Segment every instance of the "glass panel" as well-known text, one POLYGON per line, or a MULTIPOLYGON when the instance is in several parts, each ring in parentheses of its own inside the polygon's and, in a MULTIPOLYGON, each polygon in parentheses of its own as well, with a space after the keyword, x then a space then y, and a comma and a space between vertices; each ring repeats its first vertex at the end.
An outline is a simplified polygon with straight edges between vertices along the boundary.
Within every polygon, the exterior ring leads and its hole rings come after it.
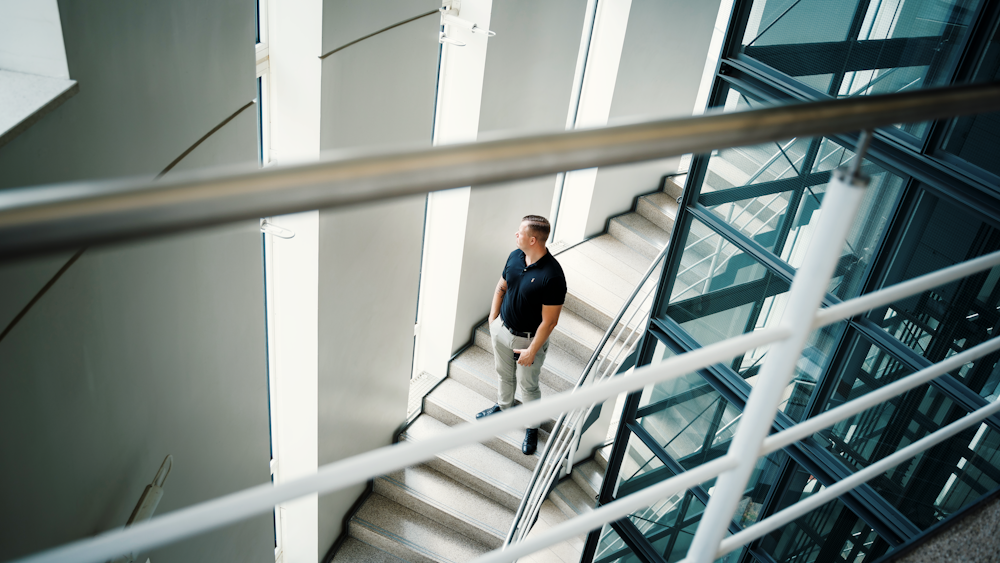
POLYGON ((739 232, 758 243, 766 249, 773 250, 777 241, 777 235, 787 211, 790 201, 794 195, 794 191, 785 191, 707 207, 714 213, 739 232))
MULTIPOLYGON (((810 563, 815 562, 842 561, 857 563, 876 560, 889 550, 889 545, 859 518, 837 499, 825 504, 785 526, 761 538, 760 547, 778 562, 810 563)), ((820 491, 824 488, 808 471, 793 463, 789 478, 781 487, 782 492, 774 511, 779 511, 820 491)))
MULTIPOLYGON (((840 322, 814 331, 807 342, 800 360, 796 363, 792 380, 785 389, 779 409, 794 420, 800 421, 805 417, 807 407, 821 375, 826 371, 828 364, 842 333, 846 327, 846 322, 840 322)), ((750 351, 743 357, 738 372, 752 387, 755 382, 770 346, 763 346, 750 351)))
MULTIPOLYGON (((861 171, 871 179, 857 216, 848 234, 840 263, 830 283, 830 292, 842 299, 854 298, 860 290, 864 274, 877 249, 877 245, 886 226, 905 182, 904 178, 891 173, 866 159, 861 171)), ((828 181, 821 184, 805 187, 786 242, 780 257, 794 267, 799 268, 803 262, 820 216, 822 200, 828 186, 828 181)), ((820 172, 851 161, 855 154, 824 139, 817 161, 814 166, 814 172, 820 172)))
MULTIPOLYGON (((801 77, 802 82, 829 95, 843 97, 886 93, 945 84, 949 79, 969 33, 969 27, 980 0, 898 0, 864 1, 790 0, 774 1, 756 0, 750 12, 742 44, 744 54, 793 77, 801 77)), ((924 124, 900 126, 911 135, 922 136, 926 128, 924 124)))
MULTIPOLYGON (((997 434, 985 427, 974 427, 939 445, 927 450, 869 482, 880 495, 896 507, 917 526, 926 529, 972 500, 994 489, 1000 482, 997 434)), ((862 469, 922 438, 965 415, 966 411, 928 383, 847 419, 816 435, 817 440, 855 469, 862 469)), ((826 407, 832 408, 910 374, 909 370, 862 336, 855 336, 826 407)))
POLYGON ((676 494, 666 499, 661 499, 646 509, 629 515, 629 518, 650 542, 658 552, 662 554, 668 563, 682 560, 685 556, 696 531, 698 522, 705 505, 690 492, 676 494))
POLYGON ((642 441, 633 434, 630 434, 627 448, 624 455, 617 482, 614 497, 619 498, 673 475, 642 441))
POLYGON ((765 298, 788 291, 788 284, 771 275, 764 266, 717 234, 705 224, 693 218, 675 280, 667 313, 704 346, 745 332, 755 310, 765 298))
MULTIPOLYGON (((996 147, 1000 144, 1000 112, 983 114, 959 118, 952 122, 944 138, 943 150, 999 176, 1000 174, 1000 158, 998 158, 996 147)), ((973 78, 973 82, 1000 82, 1000 28, 995 27, 986 46, 981 51, 982 55, 973 78)), ((1000 26, 1000 20, 996 25, 1000 26)))
POLYGON ((638 422, 669 455, 687 469, 694 467, 723 455, 727 449, 738 424, 740 411, 727 401, 698 374, 690 374, 681 378, 657 384, 657 393, 661 398, 638 412, 638 422))
POLYGON ((601 532, 600 538, 594 559, 594 563, 641 563, 641 559, 637 557, 610 525, 605 524, 601 532))
MULTIPOLYGON (((901 342, 932 362, 938 362, 996 336, 1000 327, 1000 267, 949 284, 933 288, 918 295, 872 311, 868 317, 901 342)), ((883 287, 922 275, 997 250, 1000 246, 1000 231, 968 211, 928 193, 924 193, 910 218, 901 242, 895 252, 883 287)), ((1000 377, 997 367, 998 354, 992 354, 960 368, 954 375, 980 396, 989 400, 997 397, 1000 377)))
MULTIPOLYGON (((725 454, 737 430, 741 416, 740 410, 724 399, 700 374, 690 374, 681 378, 657 384, 648 404, 637 410, 637 422, 667 453, 670 457, 687 471, 725 454)), ((734 519, 742 527, 756 521, 767 495, 777 478, 779 469, 785 458, 785 453, 776 452, 759 460, 746 494, 741 503, 734 519)), ((714 483, 714 478, 701 486, 710 491, 714 483)), ((664 478, 670 476, 664 468, 664 478)))

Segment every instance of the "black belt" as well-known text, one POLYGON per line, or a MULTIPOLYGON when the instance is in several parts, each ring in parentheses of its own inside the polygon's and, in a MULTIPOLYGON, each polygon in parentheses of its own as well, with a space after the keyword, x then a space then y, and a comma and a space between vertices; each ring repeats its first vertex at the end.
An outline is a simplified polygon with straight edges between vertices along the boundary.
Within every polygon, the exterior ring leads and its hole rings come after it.
POLYGON ((526 338, 531 338, 534 333, 528 332, 524 332, 516 330, 506 325, 505 321, 501 317, 501 322, 504 327, 509 331, 509 333, 515 336, 526 338))

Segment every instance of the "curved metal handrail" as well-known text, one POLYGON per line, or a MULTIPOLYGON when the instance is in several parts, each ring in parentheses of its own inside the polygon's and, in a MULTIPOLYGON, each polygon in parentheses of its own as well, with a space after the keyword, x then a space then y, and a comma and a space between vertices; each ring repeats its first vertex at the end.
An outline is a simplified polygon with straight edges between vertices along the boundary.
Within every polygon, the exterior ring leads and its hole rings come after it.
MULTIPOLYGON (((572 458, 572 445, 575 441, 577 429, 596 405, 592 405, 589 409, 578 409, 570 413, 562 413, 557 419, 551 432, 516 512, 510 529, 504 541, 504 548, 516 539, 524 537, 532 525, 522 526, 523 521, 531 523, 564 461, 572 458), (569 425, 567 421, 569 415, 573 415, 569 425), (545 484, 542 488, 538 486, 540 482, 545 484), (558 442, 558 451, 553 453, 558 442)), ((573 392, 583 386, 622 319, 647 281, 666 255, 670 245, 666 245, 654 259, 618 312, 595 349, 573 388, 573 392)), ((617 369, 618 361, 629 339, 639 331, 637 325, 623 342, 614 360, 609 363, 602 378, 608 377, 612 369, 617 369)), ((656 292, 654 288, 649 290, 626 324, 619 332, 612 344, 612 349, 641 308, 643 303, 656 292)), ((637 337, 630 348, 630 352, 639 341, 637 337)))

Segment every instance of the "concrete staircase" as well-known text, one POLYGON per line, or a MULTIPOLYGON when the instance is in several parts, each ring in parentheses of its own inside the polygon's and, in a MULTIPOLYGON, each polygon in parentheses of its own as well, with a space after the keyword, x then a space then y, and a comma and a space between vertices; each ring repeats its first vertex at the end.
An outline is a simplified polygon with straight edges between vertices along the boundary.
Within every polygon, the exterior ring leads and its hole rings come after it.
MULTIPOLYGON (((524 431, 512 431, 478 444, 467 445, 441 454, 430 462, 376 478, 372 494, 349 522, 349 537, 334 557, 333 562, 429 562, 452 563, 467 561, 501 546, 551 429, 552 421, 541 426, 538 452, 530 457, 520 453, 524 431)), ((543 396, 571 389, 616 313, 657 253, 667 244, 677 208, 681 188, 667 180, 665 191, 638 197, 636 211, 612 218, 607 233, 564 251, 553 249, 566 274, 569 292, 540 377, 543 396)), ((474 344, 450 363, 449 377, 424 398, 423 412, 400 438, 418 442, 456 425, 476 420, 474 414, 496 403, 496 377, 488 328, 485 324, 476 330, 474 344)), ((592 459, 576 465, 570 479, 563 479, 548 497, 568 518, 593 509, 606 466, 602 451, 592 459)), ((656 283, 656 274, 646 283, 649 290, 656 283)))

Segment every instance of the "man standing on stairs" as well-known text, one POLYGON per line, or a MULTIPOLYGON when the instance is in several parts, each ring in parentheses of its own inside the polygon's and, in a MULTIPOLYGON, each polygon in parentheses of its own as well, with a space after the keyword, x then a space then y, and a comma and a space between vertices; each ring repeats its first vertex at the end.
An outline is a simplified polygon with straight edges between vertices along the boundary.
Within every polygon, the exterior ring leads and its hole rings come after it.
MULTIPOLYGON (((519 381, 524 402, 540 399, 539 376, 548 348, 548 338, 557 325, 567 291, 565 276, 560 265, 545 247, 551 229, 548 221, 543 216, 529 215, 523 218, 515 237, 517 248, 510 254, 494 293, 489 318, 489 324, 495 359, 495 366, 499 379, 497 404, 477 414, 478 419, 513 407, 516 386, 519 381)), ((527 428, 521 451, 526 455, 531 455, 536 451, 538 428, 527 428)))

